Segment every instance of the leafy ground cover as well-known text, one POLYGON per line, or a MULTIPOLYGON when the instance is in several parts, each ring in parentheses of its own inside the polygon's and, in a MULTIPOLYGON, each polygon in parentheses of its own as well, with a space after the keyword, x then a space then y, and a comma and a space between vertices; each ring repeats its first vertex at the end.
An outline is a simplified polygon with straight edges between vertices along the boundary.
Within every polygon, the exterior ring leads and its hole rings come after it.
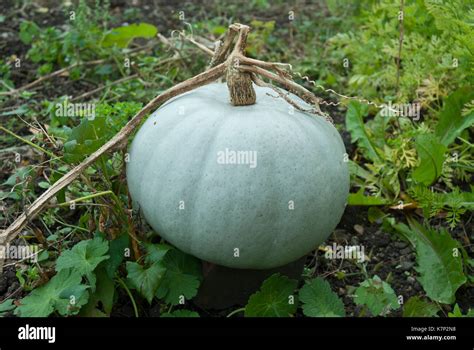
POLYGON ((0 281, 0 315, 33 316, 150 316, 183 317, 210 316, 405 316, 449 317, 472 316, 474 307, 473 270, 472 173, 474 165, 471 136, 474 119, 474 28, 474 10, 469 1, 405 1, 403 5, 390 1, 323 1, 311 3, 257 0, 238 4, 219 0, 200 5, 145 1, 128 6, 120 2, 66 2, 59 6, 53 2, 5 1, 0 5, 2 34, 0 67, 1 223, 6 228, 25 208, 67 171, 110 139, 142 106, 165 89, 204 70, 209 58, 174 29, 207 45, 218 39, 232 22, 248 23, 253 28, 247 54, 264 59, 291 63, 294 75, 301 77, 300 82, 327 102, 321 107, 332 116, 345 141, 351 173, 351 193, 345 215, 330 239, 308 256, 301 282, 276 274, 268 278, 244 306, 218 311, 201 309, 193 302, 203 278, 199 261, 160 241, 130 206, 124 171, 125 153, 118 152, 102 157, 50 204, 12 245, 36 244, 40 250, 37 261, 6 262, 0 281), (331 255, 337 247, 362 248, 364 254, 342 259, 331 255), (93 116, 87 108, 67 113, 68 103, 94 105, 93 116), (65 108, 58 116, 58 106, 65 108))

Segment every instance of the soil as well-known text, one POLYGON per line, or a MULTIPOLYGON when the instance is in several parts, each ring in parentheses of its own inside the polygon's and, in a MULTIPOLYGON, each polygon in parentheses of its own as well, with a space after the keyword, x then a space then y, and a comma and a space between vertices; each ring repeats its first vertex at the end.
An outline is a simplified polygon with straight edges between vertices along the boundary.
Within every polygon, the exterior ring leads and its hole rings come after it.
POLYGON ((1 300, 5 300, 14 295, 17 296, 18 294, 17 290, 19 289, 20 285, 16 276, 16 270, 15 266, 9 266, 4 268, 3 274, 0 277, 0 290, 1 300))
MULTIPOLYGON (((361 207, 347 207, 344 215, 339 225, 331 237, 326 243, 330 246, 334 243, 345 246, 359 246, 364 247, 364 252, 370 259, 367 264, 367 271, 369 275, 377 275, 383 280, 389 282, 396 295, 402 295, 405 301, 415 295, 419 295, 423 288, 416 280, 415 263, 415 255, 411 246, 406 242, 398 240, 391 234, 382 231, 379 223, 371 224, 367 219, 367 210, 361 207)), ((366 278, 354 262, 347 260, 341 261, 324 259, 324 253, 318 253, 317 275, 327 275, 327 279, 336 293, 343 299, 348 315, 358 315, 361 310, 354 303, 350 293, 366 278), (343 271, 346 277, 342 279, 337 278, 335 273, 329 271, 343 271)), ((401 311, 391 312, 391 316, 401 316, 401 311)))

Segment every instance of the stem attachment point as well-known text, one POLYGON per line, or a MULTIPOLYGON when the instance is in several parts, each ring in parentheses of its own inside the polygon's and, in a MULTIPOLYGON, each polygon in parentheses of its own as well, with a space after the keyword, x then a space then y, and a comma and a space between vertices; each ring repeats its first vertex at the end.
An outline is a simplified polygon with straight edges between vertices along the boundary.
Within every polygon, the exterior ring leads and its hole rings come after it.
POLYGON ((243 106, 255 104, 256 100, 256 94, 253 86, 253 82, 250 73, 242 72, 237 68, 239 63, 238 59, 236 57, 228 67, 226 79, 230 95, 230 101, 232 105, 237 106, 243 106))

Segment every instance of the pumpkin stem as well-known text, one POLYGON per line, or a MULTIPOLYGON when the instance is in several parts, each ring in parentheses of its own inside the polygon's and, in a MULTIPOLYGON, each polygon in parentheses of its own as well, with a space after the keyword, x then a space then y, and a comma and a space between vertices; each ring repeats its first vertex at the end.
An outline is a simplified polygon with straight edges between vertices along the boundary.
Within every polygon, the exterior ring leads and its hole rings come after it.
POLYGON ((240 71, 231 65, 228 69, 226 80, 230 95, 230 101, 232 105, 237 106, 242 106, 255 104, 256 100, 256 94, 254 89, 252 83, 251 75, 240 71))
POLYGON ((237 41, 231 53, 228 58, 228 65, 226 78, 229 91, 231 104, 235 106, 242 106, 255 104, 256 100, 256 95, 253 85, 252 77, 250 73, 244 72, 239 69, 239 57, 244 56, 248 34, 250 30, 249 26, 234 23, 233 28, 238 30, 238 36, 237 41))

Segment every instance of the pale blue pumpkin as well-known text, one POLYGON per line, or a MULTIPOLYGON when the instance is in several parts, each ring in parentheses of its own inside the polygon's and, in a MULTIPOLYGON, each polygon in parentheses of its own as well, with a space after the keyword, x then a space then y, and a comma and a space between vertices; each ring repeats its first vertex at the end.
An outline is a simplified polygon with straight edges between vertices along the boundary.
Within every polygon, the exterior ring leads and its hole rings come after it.
MULTIPOLYGON (((298 111, 268 88, 255 86, 257 101, 255 105, 234 107, 230 103, 226 84, 214 83, 179 96, 169 101, 150 116, 139 130, 132 143, 127 168, 127 180, 131 197, 153 229, 166 240, 185 252, 207 261, 233 268, 265 269, 281 266, 297 259, 319 246, 330 234, 342 217, 349 191, 349 177, 344 145, 338 132, 333 125, 321 117, 298 111)), ((307 108, 306 104, 293 95, 292 100, 307 108)))

